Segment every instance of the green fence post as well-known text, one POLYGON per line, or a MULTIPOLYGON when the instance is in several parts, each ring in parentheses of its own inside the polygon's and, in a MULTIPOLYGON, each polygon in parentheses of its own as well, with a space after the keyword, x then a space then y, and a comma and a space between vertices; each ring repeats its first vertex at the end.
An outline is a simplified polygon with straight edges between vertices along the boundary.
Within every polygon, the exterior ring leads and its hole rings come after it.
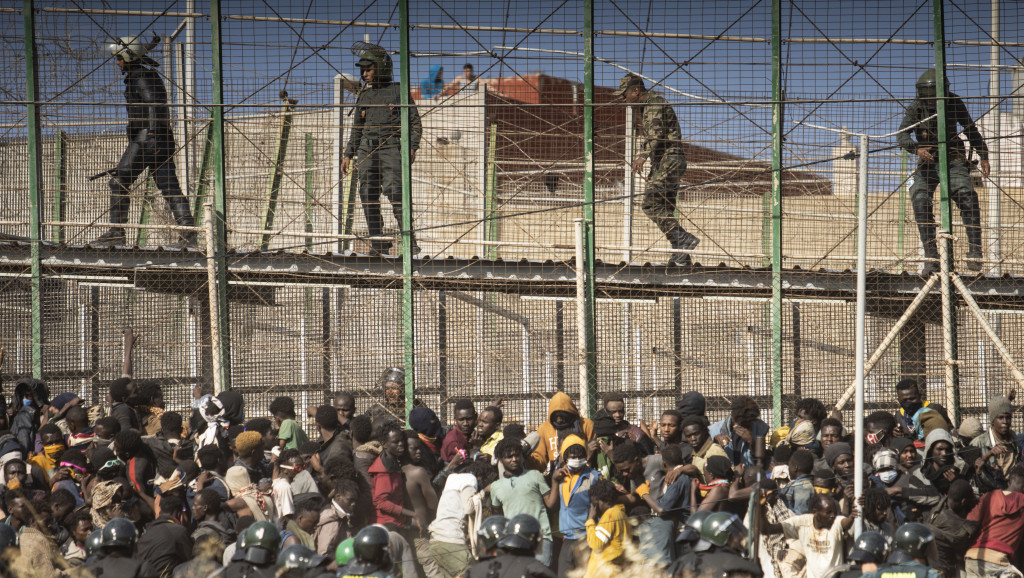
POLYGON ((221 11, 220 0, 210 0, 210 12, 213 108, 212 113, 212 166, 214 174, 214 192, 213 209, 214 242, 215 248, 213 257, 217 263, 217 309, 219 314, 216 320, 220 334, 220 349, 211 353, 220 357, 221 381, 225 390, 231 389, 230 331, 226 252, 227 248, 227 229, 226 224, 227 202, 225 153, 222 41, 221 32, 221 11))
POLYGON ((583 212, 584 224, 584 253, 585 261, 582 265, 585 271, 585 319, 586 356, 585 365, 588 394, 588 406, 584 410, 587 416, 593 416, 596 410, 596 399, 598 387, 596 330, 596 297, 594 279, 595 261, 594 157, 594 0, 584 0, 584 106, 583 110, 584 168, 583 190, 584 196, 583 212))
POLYGON ((31 291, 32 343, 32 373, 34 378, 43 379, 42 343, 43 339, 42 323, 41 266, 42 180, 41 131, 35 36, 34 7, 34 0, 23 0, 23 22, 24 34, 27 130, 30 214, 31 291))
POLYGON ((410 95, 411 84, 410 80, 411 66, 409 7, 409 0, 399 0, 400 22, 400 48, 401 70, 400 74, 401 112, 402 201, 402 216, 401 229, 403 276, 402 308, 404 359, 406 377, 405 388, 406 416, 412 411, 415 397, 415 330, 412 250, 413 206, 410 156, 411 152, 410 106, 412 106, 410 95))
MULTIPOLYGON (((495 219, 496 215, 496 188, 497 184, 496 173, 496 155, 497 127, 496 123, 492 123, 490 127, 487 154, 486 179, 484 184, 485 188, 484 211, 485 219, 484 223, 485 231, 485 240, 491 242, 498 241, 498 223, 495 219)), ((499 253, 497 245, 490 245, 485 246, 485 257, 489 259, 497 259, 499 253)))
POLYGON ((150 223, 153 200, 153 196, 156 189, 152 176, 148 176, 145 182, 144 193, 139 220, 140 229, 138 230, 136 243, 139 247, 143 247, 147 244, 149 230, 145 227, 150 223))
MULTIPOLYGON (((945 64, 944 11, 943 0, 933 0, 934 48, 934 65, 936 73, 936 104, 938 120, 937 135, 938 145, 937 150, 940 190, 941 229, 949 233, 953 231, 951 198, 949 183, 948 149, 947 118, 947 100, 945 64)), ((946 387, 951 389, 947 393, 952 401, 952 407, 948 408, 954 423, 959 423, 960 412, 959 393, 959 376, 957 342, 956 299, 951 299, 950 304, 950 325, 948 329, 947 370, 946 387)), ((948 239, 938 239, 937 243, 945 243, 947 248, 946 254, 949 270, 953 271, 953 260, 952 241, 948 239)), ((943 284, 951 283, 947 275, 942 280, 943 284)), ((947 290, 952 294, 953 288, 948 286, 947 290)))
MULTIPOLYGON (((60 129, 55 140, 54 157, 55 169, 53 221, 64 222, 66 215, 67 171, 67 133, 60 129)), ((65 239, 64 225, 54 224, 51 232, 52 240, 58 243, 63 243, 65 239)))
POLYGON ((772 117, 773 121, 772 136, 772 179, 771 228, 772 250, 771 254, 772 270, 771 322, 772 330, 771 356, 772 360, 772 407, 773 427, 778 427, 782 422, 783 371, 782 354, 783 329, 782 322, 782 187, 784 96, 782 84, 781 29, 781 0, 772 0, 772 117))
POLYGON ((273 226, 277 202, 284 173, 284 166, 292 121, 292 117, 297 100, 288 99, 285 93, 284 98, 283 112, 280 125, 277 150, 275 154, 262 216, 262 230, 265 232, 261 235, 260 250, 268 250, 272 237, 270 230, 273 226))

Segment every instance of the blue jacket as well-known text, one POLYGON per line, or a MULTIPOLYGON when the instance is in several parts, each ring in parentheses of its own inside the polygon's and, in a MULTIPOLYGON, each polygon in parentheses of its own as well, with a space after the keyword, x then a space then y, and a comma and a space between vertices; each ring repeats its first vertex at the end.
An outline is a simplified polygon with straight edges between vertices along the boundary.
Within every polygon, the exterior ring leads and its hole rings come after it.
MULTIPOLYGON (((712 439, 721 434, 728 435, 731 439, 730 443, 725 446, 725 450, 735 466, 742 463, 748 466, 753 464, 750 445, 732 430, 731 418, 728 417, 713 424, 708 428, 712 439)), ((753 424, 751 428, 751 433, 753 437, 768 437, 769 429, 768 425, 758 418, 753 424)))
POLYGON ((443 67, 439 65, 434 65, 430 67, 429 76, 423 79, 420 84, 421 98, 431 98, 440 94, 444 87, 444 82, 437 79, 438 73, 442 71, 443 67))
POLYGON ((813 484, 813 478, 810 474, 799 476, 781 489, 780 494, 780 498, 788 509, 798 516, 809 512, 808 504, 815 491, 813 484))
POLYGON ((584 469, 576 480, 571 492, 569 502, 565 503, 561 485, 558 489, 559 501, 559 531, 568 539, 583 539, 586 535, 586 521, 589 515, 589 510, 591 503, 589 495, 590 488, 594 482, 601 478, 600 472, 585 465, 584 469))

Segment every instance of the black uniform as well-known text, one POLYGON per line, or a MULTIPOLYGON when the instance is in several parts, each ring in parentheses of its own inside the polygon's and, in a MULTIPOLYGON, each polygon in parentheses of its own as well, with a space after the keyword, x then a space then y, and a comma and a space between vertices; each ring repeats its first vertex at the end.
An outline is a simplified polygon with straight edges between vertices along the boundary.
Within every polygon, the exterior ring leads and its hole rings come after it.
POLYGON ((111 578, 155 578, 159 577, 159 572, 144 560, 124 556, 119 553, 112 553, 102 558, 89 563, 86 567, 96 578, 104 577, 111 578))
POLYGON ((742 573, 757 577, 763 576, 763 572, 758 563, 743 557, 738 550, 722 547, 712 551, 692 552, 679 559, 669 567, 668 572, 671 576, 698 576, 713 573, 723 574, 727 575, 731 572, 742 573))
MULTIPOLYGON (((176 147, 170 126, 166 91, 160 75, 154 70, 141 64, 128 64, 124 77, 126 105, 128 117, 127 132, 129 144, 120 159, 109 183, 111 192, 110 222, 116 225, 127 223, 130 206, 129 188, 144 169, 149 168, 156 185, 165 197, 176 223, 183 226, 193 226, 194 222, 187 199, 182 193, 176 174, 173 156, 176 147)), ((183 236, 191 240, 196 236, 192 233, 183 236)))
POLYGON ((273 564, 266 567, 259 567, 244 561, 235 561, 224 567, 215 575, 219 578, 276 578, 276 572, 273 564))
POLYGON ((556 574, 540 562, 530 553, 519 553, 507 552, 493 558, 483 559, 472 566, 463 574, 463 578, 556 578, 556 574))

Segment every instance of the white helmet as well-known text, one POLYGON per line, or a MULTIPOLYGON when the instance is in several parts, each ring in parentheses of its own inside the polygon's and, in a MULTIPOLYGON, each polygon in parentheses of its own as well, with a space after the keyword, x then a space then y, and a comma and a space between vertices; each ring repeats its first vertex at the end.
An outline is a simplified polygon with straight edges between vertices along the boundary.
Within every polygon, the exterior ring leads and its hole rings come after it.
POLYGON ((116 57, 120 56, 125 62, 136 62, 142 59, 145 55, 147 51, 147 47, 142 41, 140 37, 129 37, 120 37, 117 42, 109 45, 109 50, 112 55, 116 57))

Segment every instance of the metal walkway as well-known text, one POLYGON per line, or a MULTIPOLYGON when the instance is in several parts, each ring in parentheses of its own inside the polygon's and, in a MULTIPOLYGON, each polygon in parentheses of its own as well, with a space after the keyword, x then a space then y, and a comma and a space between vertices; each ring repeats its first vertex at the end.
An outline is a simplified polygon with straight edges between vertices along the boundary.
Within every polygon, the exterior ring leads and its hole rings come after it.
MULTIPOLYGON (((174 250, 167 248, 99 248, 45 244, 41 248, 44 276, 50 279, 85 280, 94 284, 129 284, 144 290, 168 293, 192 293, 205 287, 207 271, 204 254, 195 250, 174 250)), ((402 283, 402 263, 400 258, 377 257, 348 253, 311 254, 300 252, 271 251, 267 252, 230 252, 227 256, 229 282, 233 285, 257 285, 265 287, 292 285, 333 285, 386 288, 399 288, 402 283)), ((691 267, 644 263, 611 263, 598 261, 595 265, 595 282, 599 298, 633 298, 726 296, 769 299, 772 273, 769 269, 695 265, 691 267)), ((418 287, 435 290, 488 291, 539 296, 570 296, 575 294, 576 273, 573 261, 499 260, 424 257, 415 259, 415 281, 418 287)), ((856 300, 856 273, 852 271, 810 270, 795 268, 782 271, 782 286, 787 299, 856 300)), ((1024 309, 1024 276, 962 276, 982 308, 1024 309)), ((868 300, 876 304, 911 300, 926 281, 916 274, 872 270, 867 275, 868 300)), ((30 249, 26 242, 0 242, 0 277, 27 279, 30 275, 30 249)))

